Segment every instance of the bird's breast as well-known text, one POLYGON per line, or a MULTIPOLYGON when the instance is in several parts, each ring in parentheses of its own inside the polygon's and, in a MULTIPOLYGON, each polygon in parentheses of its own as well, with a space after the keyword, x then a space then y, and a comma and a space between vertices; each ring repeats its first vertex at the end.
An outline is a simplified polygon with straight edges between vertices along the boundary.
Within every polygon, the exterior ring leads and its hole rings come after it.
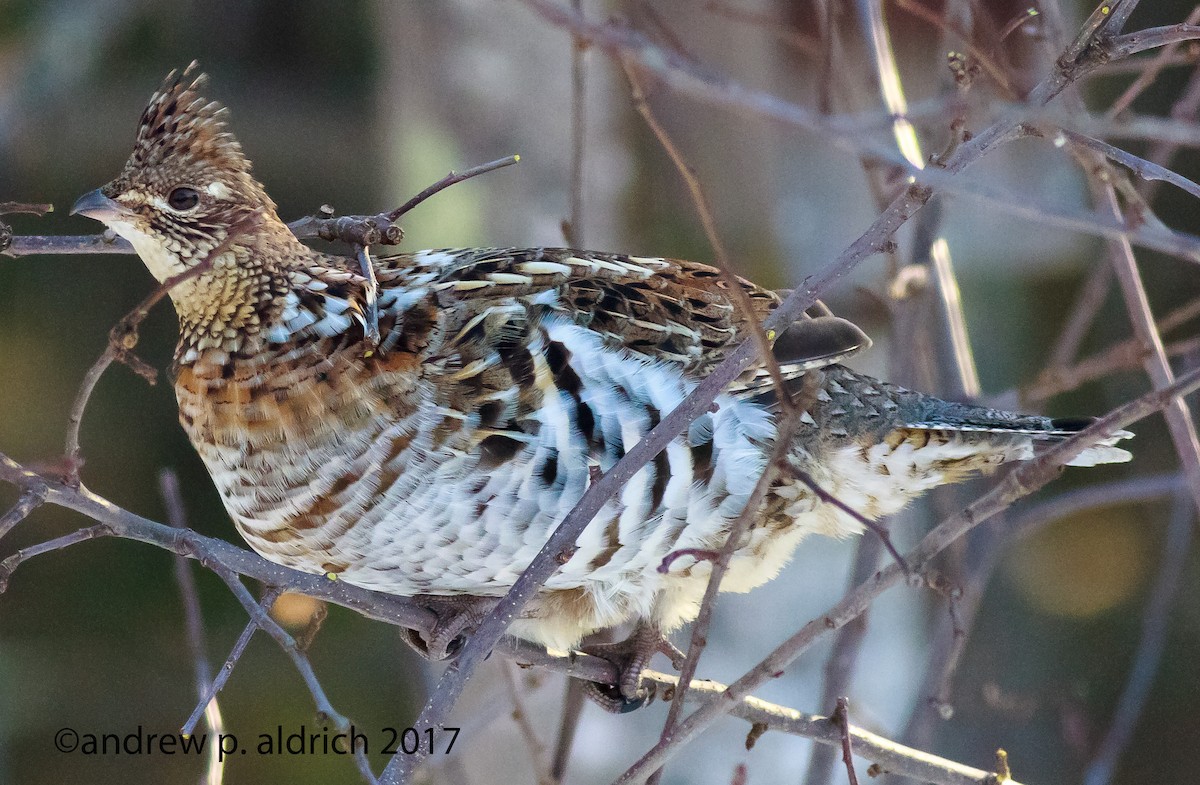
MULTIPOLYGON (((180 368, 175 382, 181 423, 209 471, 225 505, 244 537, 256 550, 277 560, 312 569, 315 565, 298 563, 301 555, 326 550, 370 504, 379 488, 394 484, 409 458, 417 428, 414 416, 421 397, 416 381, 418 363, 412 355, 397 353, 384 358, 365 358, 347 353, 327 355, 313 352, 276 358, 221 362, 200 360, 180 368)), ((329 572, 333 565, 323 562, 315 566, 329 572)))

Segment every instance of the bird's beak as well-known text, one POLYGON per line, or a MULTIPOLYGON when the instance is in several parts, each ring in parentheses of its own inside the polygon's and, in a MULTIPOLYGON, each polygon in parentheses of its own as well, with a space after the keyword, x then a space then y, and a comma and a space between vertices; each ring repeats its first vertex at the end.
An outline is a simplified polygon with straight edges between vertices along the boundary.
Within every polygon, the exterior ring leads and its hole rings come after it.
POLYGON ((81 196, 71 208, 70 215, 79 214, 105 223, 126 218, 130 215, 130 211, 119 203, 103 194, 99 188, 81 196))

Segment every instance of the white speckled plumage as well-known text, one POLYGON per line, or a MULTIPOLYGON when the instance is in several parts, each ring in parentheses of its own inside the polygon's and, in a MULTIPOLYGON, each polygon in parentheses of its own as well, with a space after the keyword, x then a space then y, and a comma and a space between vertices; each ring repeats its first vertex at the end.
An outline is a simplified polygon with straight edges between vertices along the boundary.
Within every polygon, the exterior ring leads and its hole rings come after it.
MULTIPOLYGON (((367 282, 350 261, 310 250, 290 235, 223 122, 223 113, 180 77, 172 77, 144 114, 137 147, 123 174, 86 205, 128 239, 159 280, 198 264, 216 247, 212 268, 171 292, 181 323, 176 385, 181 420, 240 531, 254 549, 276 562, 396 594, 499 596, 507 590, 586 489, 594 469, 608 470, 748 334, 750 320, 736 309, 715 269, 685 262, 563 249, 438 249, 375 260, 380 342, 367 341, 367 282)), ((512 632, 563 649, 594 630, 645 618, 668 630, 693 617, 710 571, 708 562, 677 558, 665 575, 657 570, 669 552, 719 547, 763 470, 776 438, 777 401, 762 364, 743 376, 602 509, 512 632)), ((812 394, 787 458, 839 499, 871 518, 887 516, 927 489, 1009 460, 1026 459, 1083 425, 947 403, 857 374, 836 363, 869 343, 853 325, 816 311, 775 338, 776 357, 788 383, 812 394)), ((818 499, 786 471, 776 479, 722 587, 744 592, 773 577, 808 533, 844 537, 860 530, 859 522, 818 499)), ((1129 460, 1114 444, 1122 433, 1076 458, 1076 465, 1129 460)), ((742 281, 758 319, 779 305, 780 295, 742 281)))

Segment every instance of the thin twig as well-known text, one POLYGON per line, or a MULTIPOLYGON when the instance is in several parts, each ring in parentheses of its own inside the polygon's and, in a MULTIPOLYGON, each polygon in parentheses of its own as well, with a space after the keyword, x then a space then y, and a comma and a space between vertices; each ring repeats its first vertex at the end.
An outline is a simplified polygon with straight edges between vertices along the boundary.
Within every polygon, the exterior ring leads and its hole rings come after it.
MULTIPOLYGON (((30 214, 42 216, 54 209, 52 204, 32 204, 16 202, 0 202, 0 216, 11 214, 30 214)), ((6 223, 0 220, 0 254, 5 253, 12 244, 14 238, 12 228, 6 223)))
POLYGON ((671 160, 687 188, 709 244, 713 251, 716 263, 726 287, 726 293, 746 321, 746 329, 758 347, 760 357, 771 376, 782 409, 787 410, 793 406, 792 398, 772 349, 770 338, 764 330, 742 281, 733 273, 729 255, 717 229, 711 206, 696 173, 660 122, 649 105, 643 84, 634 65, 629 61, 623 59, 622 64, 628 81, 634 106, 671 160))
POLYGON ((928 170, 918 180, 929 183, 944 195, 965 196, 981 204, 1044 226, 1083 233, 1105 238, 1126 237, 1137 246, 1171 255, 1194 264, 1200 261, 1200 237, 1149 222, 1131 225, 1094 211, 1080 211, 1043 201, 1032 195, 1025 196, 1023 204, 1009 198, 1000 190, 974 182, 945 181, 935 175, 936 170, 928 170))
MULTIPOLYGON (((850 688, 859 652, 866 635, 868 613, 864 612, 837 632, 823 672, 822 696, 818 705, 825 706, 835 703, 840 695, 844 695, 850 688)), ((861 537, 857 544, 853 566, 848 581, 847 592, 864 582, 876 571, 882 551, 881 541, 874 537, 861 537)), ((825 785, 830 782, 837 753, 832 747, 814 745, 804 780, 805 785, 825 785)))
POLYGON ((1041 379, 1051 379, 1063 372, 1078 356, 1080 349, 1102 308, 1110 290, 1114 275, 1111 265, 1100 264, 1093 267, 1075 301, 1064 326, 1051 349, 1047 366, 1042 373, 1041 379))
MULTIPOLYGON (((572 39, 571 62, 571 160, 569 174, 569 188, 570 194, 569 217, 563 227, 564 237, 569 247, 580 248, 584 246, 584 167, 586 132, 586 74, 584 58, 588 45, 583 39, 576 37, 572 39)), ((572 0, 572 7, 575 12, 582 15, 582 0, 572 0)))
POLYGON ((0 562, 0 593, 6 591, 10 577, 17 568, 26 561, 41 554, 57 551, 88 540, 111 535, 113 533, 110 527, 103 523, 98 523, 26 548, 20 549, 0 562))
POLYGON ((1107 785, 1112 780, 1118 761, 1128 746, 1141 713, 1146 704, 1161 661, 1171 620, 1171 607, 1177 595, 1191 551, 1195 513, 1192 503, 1184 494, 1177 494, 1167 531, 1163 540, 1161 565, 1142 619, 1141 634, 1126 683, 1115 710, 1112 723, 1096 751, 1083 776, 1083 785, 1107 785))
POLYGON ((323 207, 318 215, 304 217, 288 224, 289 229, 300 239, 321 239, 345 243, 357 248, 375 245, 396 245, 403 239, 404 233, 394 222, 420 204, 445 188, 475 177, 518 162, 521 157, 514 155, 473 167, 460 173, 452 172, 423 190, 399 207, 389 212, 372 215, 354 215, 335 218, 331 207, 323 207))
MULTIPOLYGON (((1194 70, 1185 89, 1172 106, 1168 123, 1172 125, 1182 125, 1196 130, 1195 118, 1200 109, 1200 68, 1194 70)), ((1167 164, 1174 156, 1183 142, 1177 139, 1169 140, 1163 139, 1157 141, 1149 150, 1147 158, 1161 164, 1167 164)), ((1152 199, 1157 189, 1157 182, 1142 182, 1140 190, 1144 198, 1148 200, 1152 199)))
POLYGON ((839 19, 840 5, 832 0, 821 0, 814 4, 821 44, 820 70, 817 82, 817 107, 823 114, 832 115, 835 111, 835 95, 842 91, 838 88, 846 88, 848 80, 844 78, 844 72, 838 68, 842 60, 841 52, 842 44, 839 19))
MULTIPOLYGON (((1031 386, 1022 390, 1020 399, 1030 402, 1041 402, 1059 394, 1074 390, 1087 383, 1108 377, 1116 372, 1134 370, 1141 366, 1150 351, 1134 338, 1113 345, 1068 367, 1062 368, 1047 368, 1031 386)), ((1176 357, 1189 353, 1194 347, 1195 338, 1189 340, 1164 344, 1164 350, 1168 357, 1176 357)))
POLYGON ((1200 128, 1191 120, 1200 106, 1200 78, 1194 73, 1189 85, 1172 109, 1169 118, 1133 115, 1119 121, 1087 112, 1084 107, 1073 102, 1070 113, 1065 116, 1052 112, 1035 112, 1027 115, 1027 122, 1037 126, 1068 125, 1074 130, 1098 137, 1153 141, 1157 143, 1145 158, 1162 165, 1178 147, 1200 145, 1200 128))
POLYGON ((732 21, 753 26, 768 35, 778 39, 799 53, 814 58, 823 56, 822 44, 816 39, 797 30, 785 20, 775 16, 735 7, 716 0, 708 0, 704 6, 704 11, 732 21))
POLYGON ((651 38, 662 45, 674 57, 678 58, 694 67, 702 67, 700 58, 694 54, 681 36, 677 34, 661 13, 647 0, 641 0, 633 6, 638 16, 647 20, 651 38))
POLYGON ((8 201, 0 202, 0 216, 14 214, 29 214, 41 217, 53 211, 53 205, 46 203, 27 203, 8 201))
POLYGON ((1000 30, 997 36, 997 48, 1013 34, 1023 25, 1033 19, 1039 16, 1040 12, 1036 8, 1028 7, 1018 13, 1007 23, 1000 30))
POLYGON ((451 171, 443 178, 424 189, 399 207, 387 214, 390 221, 395 221, 435 194, 452 185, 495 170, 518 163, 520 159, 520 155, 513 155, 476 166, 458 173, 451 171))
MULTIPOLYGON (((1109 117, 1115 117, 1128 109, 1136 98, 1142 94, 1157 78, 1162 71, 1175 56, 1180 48, 1181 42, 1174 42, 1166 46, 1153 57, 1146 62, 1137 77, 1113 103, 1105 113, 1109 117)), ((1200 21, 1200 6, 1196 6, 1183 23, 1193 25, 1200 21)))
POLYGON ((1123 30, 1124 26, 1142 0, 1116 0, 1113 2, 1103 3, 1096 9, 1099 13, 1109 17, 1108 29, 1115 31, 1123 30))
POLYGON ((836 702, 836 707, 830 719, 839 729, 841 737, 841 745, 842 759, 847 772, 849 785, 858 785, 858 780, 853 763, 852 730, 849 717, 848 699, 844 697, 839 697, 836 702))
MULTIPOLYGON (((1091 73, 1091 77, 1119 76, 1142 73, 1146 67, 1146 61, 1153 59, 1149 56, 1141 57, 1134 57, 1124 60, 1107 64, 1091 73)), ((1200 58, 1200 53, 1189 47, 1181 52, 1177 52, 1166 58, 1163 64, 1168 67, 1194 66, 1200 58)))
POLYGON ((512 708, 510 715, 516 724, 526 745, 538 785, 553 785, 556 781, 552 775, 547 760, 547 751, 534 729, 518 679, 520 674, 515 665, 510 662, 501 662, 499 665, 512 708))
MULTIPOLYGON (((242 630, 214 679, 207 684, 193 710, 181 727, 181 734, 185 736, 192 734, 202 715, 206 713, 207 707, 214 704, 217 696, 224 687, 237 664, 240 660, 254 634, 260 628, 252 619, 242 630)), ((276 588, 267 588, 259 602, 268 611, 282 591, 276 588)))
MULTIPOLYGON (((1095 265, 1076 301, 1066 323, 1051 352, 1048 365, 1042 375, 1043 389, 1038 391, 1047 397, 1058 389, 1049 382, 1059 373, 1067 373, 1067 367, 1079 354, 1079 349, 1108 295, 1114 273, 1110 264, 1095 265)), ((1190 79, 1187 88, 1171 108, 1171 120, 1181 121, 1193 119, 1200 108, 1200 70, 1196 70, 1190 79)), ((1146 159, 1161 164, 1168 162, 1177 149, 1177 144, 1157 143, 1151 150, 1146 159)), ((1153 196, 1158 181, 1142 180, 1138 190, 1147 201, 1153 196)), ((1073 101, 1072 114, 1077 116, 1084 110, 1080 101, 1073 101)), ((1154 68, 1154 59, 1139 64, 1143 68, 1154 68)), ((1080 383, 1085 377, 1079 374, 1080 383)), ((1068 372, 1066 382, 1071 379, 1068 372)))
MULTIPOLYGON (((1059 494, 1050 499, 1015 513, 1006 520, 1007 541, 1014 543, 1029 536, 1049 523, 1111 505, 1143 505, 1185 490, 1186 479, 1178 473, 1172 473, 1129 478, 1099 485, 1073 489, 1059 494)), ((995 562, 999 561, 1006 549, 998 548, 995 552, 995 562)))
POLYGON ((952 584, 945 576, 935 572, 926 573, 926 584, 944 597, 946 613, 941 617, 927 644, 930 653, 917 692, 917 701, 907 723, 902 737, 907 744, 919 744, 919 740, 932 736, 934 719, 948 720, 953 717, 954 707, 950 699, 952 683, 976 618, 988 571, 978 563, 990 553, 1004 550, 996 531, 1004 526, 999 515, 996 521, 971 533, 975 540, 967 540, 965 551, 954 567, 961 585, 952 584))
MULTIPOLYGON (((884 771, 908 777, 918 782, 938 783, 942 785, 997 785, 996 773, 972 768, 903 746, 851 725, 850 736, 855 754, 873 762, 884 771)), ((756 726, 764 726, 770 730, 803 736, 819 743, 839 748, 843 746, 843 730, 828 717, 806 714, 748 696, 732 704, 728 712, 756 726)), ((692 684, 689 693, 691 700, 706 706, 723 702, 730 689, 727 685, 709 680, 698 680, 692 684)), ((677 677, 646 670, 643 674, 644 680, 657 685, 661 693, 678 684, 677 677)), ((1016 780, 1008 779, 1004 785, 1021 785, 1016 780)))
MULTIPOLYGON (((991 53, 985 52, 973 43, 969 31, 962 30, 942 16, 926 7, 916 0, 896 0, 897 7, 944 31, 952 32, 962 40, 971 58, 989 75, 1004 97, 1010 100, 1016 100, 1019 96, 1001 66, 994 59, 991 53)), ((1027 21, 1028 16, 1022 15, 1021 22, 1027 21)))
POLYGON ((691 558, 698 562, 701 561, 716 562, 720 555, 720 551, 706 548, 689 547, 672 550, 664 556, 657 568, 657 572, 664 575, 669 574, 674 563, 681 558, 691 558))
POLYGON ((1200 336, 1194 336, 1189 339, 1164 344, 1164 348, 1168 357, 1184 357, 1196 354, 1200 349, 1200 336))
MULTIPOLYGON (((174 559, 175 575, 183 603, 185 618, 185 628, 189 645, 193 655, 198 693, 203 693, 211 678, 210 666, 207 659, 203 621, 196 582, 187 559, 177 554, 174 559)), ((187 529, 186 517, 177 475, 171 469, 162 469, 159 474, 160 491, 167 513, 168 524, 178 529, 187 529)))
MULTIPOLYGON (((1150 350, 1144 361, 1144 368, 1155 389, 1163 389, 1172 383, 1175 377, 1161 339, 1137 265, 1132 246, 1127 238, 1115 238, 1109 242, 1110 259, 1126 303, 1134 334, 1140 342, 1150 350)), ((1192 498, 1200 511, 1200 441, 1190 409, 1182 398, 1176 398, 1164 412, 1165 419, 1183 470, 1192 488, 1192 498)), ((1118 220, 1124 220, 1111 177, 1101 180, 1095 168, 1091 168, 1089 182, 1097 201, 1118 220)))
MULTIPOLYGON (((995 32, 990 15, 985 13, 976 14, 971 0, 948 0, 942 6, 941 26, 941 35, 935 51, 945 54, 948 64, 965 50, 970 55, 970 46, 978 40, 991 40, 993 51, 997 54, 996 67, 1007 76, 1010 65, 999 58, 1004 54, 1003 39, 996 35, 987 35, 995 32), (977 25, 984 30, 983 36, 976 36, 975 31, 977 25)), ((952 67, 951 74, 956 84, 962 89, 961 75, 952 67)), ((969 58, 965 58, 966 71, 980 67, 969 58)))
MULTIPOLYGON (((585 155, 587 106, 585 56, 588 45, 582 38, 573 37, 571 53, 571 158, 569 174, 569 187, 570 193, 569 216, 562 226, 563 238, 570 248, 584 248, 584 199, 585 155)), ((567 679, 564 688, 560 720, 549 772, 551 783, 562 783, 565 778, 576 733, 581 716, 585 696, 582 684, 576 679, 567 679)), ((572 0, 572 10, 582 15, 582 0, 572 0)))
POLYGON ((1185 177, 1169 169, 1094 138, 1065 129, 1057 129, 1061 134, 1074 144, 1086 147, 1127 168, 1143 179, 1149 181, 1161 181, 1169 183, 1200 199, 1200 185, 1185 177))
POLYGON ((1121 59, 1145 51, 1174 44, 1200 39, 1200 26, 1187 24, 1174 25, 1151 28, 1119 36, 1112 40, 1111 45, 1107 47, 1106 55, 1112 59, 1121 59))
POLYGON ((44 489, 28 488, 23 490, 18 500, 0 519, 0 539, 2 539, 34 510, 44 502, 44 489))
MULTIPOLYGON (((197 696, 201 701, 209 730, 214 737, 219 737, 225 730, 215 693, 208 695, 212 680, 211 670, 207 655, 202 613, 195 578, 188 560, 177 554, 173 557, 176 582, 179 587, 184 609, 185 628, 194 666, 194 684, 197 696)), ((187 529, 185 509, 177 475, 171 469, 162 469, 159 474, 160 493, 163 499, 169 524, 178 529, 187 529)), ((224 758, 218 744, 210 747, 205 779, 206 785, 221 785, 224 772, 224 758)), ((183 733, 190 735, 190 729, 183 733)))
MULTIPOLYGON (((1134 7, 1140 0, 1114 0, 1116 1, 1098 4, 1056 60, 1056 68, 1027 96, 1031 103, 1044 103, 1042 98, 1048 94, 1057 95, 1068 86, 1103 64, 1120 57, 1113 56, 1113 41, 1127 17, 1124 13, 1115 14, 1114 9, 1134 7)), ((1061 15, 1056 5, 1051 4, 1042 9, 1049 28, 1060 27, 1061 15)))
POLYGON ((567 679, 560 722, 550 771, 552 782, 561 783, 565 778, 575 737, 585 700, 583 684, 579 679, 567 679))
POLYGON ((107 230, 102 234, 82 235, 60 235, 44 236, 40 235, 22 236, 12 236, 8 245, 0 248, 0 256, 19 257, 39 255, 130 255, 135 253, 131 243, 107 230))
MULTIPOLYGON (((19 213, 41 216, 53 210, 53 206, 49 204, 31 204, 15 202, 0 202, 0 216, 19 213)), ((12 228, 6 223, 0 220, 0 254, 6 252, 11 245, 14 238, 12 228)))
POLYGON ((866 529, 874 533, 881 542, 888 553, 905 575, 910 574, 910 567, 891 541, 890 535, 886 527, 878 521, 870 519, 845 503, 815 482, 811 475, 795 466, 789 466, 788 471, 793 477, 805 485, 821 502, 835 507, 853 519, 866 529))
MULTIPOLYGON (((288 657, 308 688, 322 721, 328 719, 342 733, 349 733, 351 726, 350 720, 335 709, 330 702, 306 655, 296 644, 296 640, 270 616, 265 607, 256 600, 241 582, 237 574, 215 564, 212 569, 227 585, 257 626, 273 638, 288 657)), ((376 785, 377 781, 373 774, 364 748, 359 745, 353 745, 352 752, 362 777, 370 785, 376 785)))

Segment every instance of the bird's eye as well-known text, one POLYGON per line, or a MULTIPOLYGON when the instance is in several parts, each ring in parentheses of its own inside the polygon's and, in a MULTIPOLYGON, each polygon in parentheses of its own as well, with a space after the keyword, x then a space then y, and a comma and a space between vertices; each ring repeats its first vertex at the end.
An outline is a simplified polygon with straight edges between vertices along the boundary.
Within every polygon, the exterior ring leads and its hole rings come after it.
POLYGON ((185 211, 190 210, 197 206, 200 199, 200 195, 195 189, 188 187, 181 187, 173 189, 168 197, 168 203, 172 209, 179 211, 185 211))

